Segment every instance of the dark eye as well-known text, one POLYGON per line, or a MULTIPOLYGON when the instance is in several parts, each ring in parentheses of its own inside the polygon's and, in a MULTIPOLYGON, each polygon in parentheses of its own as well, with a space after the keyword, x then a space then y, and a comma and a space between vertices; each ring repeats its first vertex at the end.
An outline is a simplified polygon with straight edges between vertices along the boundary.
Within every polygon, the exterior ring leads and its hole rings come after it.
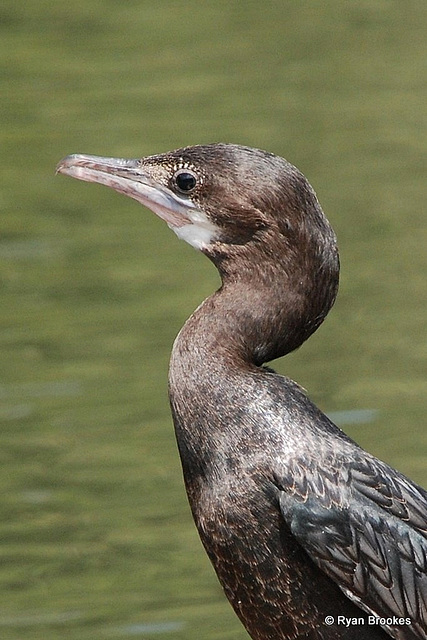
POLYGON ((191 172, 187 170, 179 170, 174 174, 173 180, 175 184, 179 191, 186 194, 190 193, 197 185, 197 179, 195 175, 191 172))

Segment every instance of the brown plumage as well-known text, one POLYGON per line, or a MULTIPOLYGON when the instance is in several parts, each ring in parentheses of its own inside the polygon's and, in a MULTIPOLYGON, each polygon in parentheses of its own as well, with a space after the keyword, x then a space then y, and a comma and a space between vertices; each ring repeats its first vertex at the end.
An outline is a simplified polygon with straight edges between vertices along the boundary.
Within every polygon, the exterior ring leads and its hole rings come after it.
POLYGON ((256 640, 378 640, 390 637, 400 640, 427 639, 427 493, 404 476, 362 450, 311 403, 299 385, 261 365, 300 346, 321 323, 335 300, 338 282, 339 264, 335 237, 308 182, 296 168, 272 154, 236 145, 215 144, 188 148, 139 160, 122 160, 72 155, 62 161, 57 170, 86 181, 100 182, 126 194, 152 209, 181 237, 210 257, 221 275, 222 286, 192 314, 175 341, 170 366, 170 401, 189 500, 198 531, 226 594, 252 638, 256 640))

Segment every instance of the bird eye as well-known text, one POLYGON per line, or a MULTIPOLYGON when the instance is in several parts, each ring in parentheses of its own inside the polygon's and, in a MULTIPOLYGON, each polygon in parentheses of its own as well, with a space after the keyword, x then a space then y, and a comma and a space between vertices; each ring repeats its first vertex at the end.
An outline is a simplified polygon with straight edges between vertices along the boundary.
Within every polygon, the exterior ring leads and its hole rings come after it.
POLYGON ((187 170, 178 170, 174 175, 173 180, 175 184, 179 191, 186 194, 190 193, 197 185, 197 179, 195 175, 191 172, 187 170))

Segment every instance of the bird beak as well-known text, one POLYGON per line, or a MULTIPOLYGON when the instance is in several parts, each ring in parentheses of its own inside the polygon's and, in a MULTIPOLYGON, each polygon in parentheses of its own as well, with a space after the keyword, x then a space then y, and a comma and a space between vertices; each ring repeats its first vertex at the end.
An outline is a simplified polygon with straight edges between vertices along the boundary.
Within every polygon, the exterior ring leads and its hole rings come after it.
POLYGON ((195 206, 191 200, 182 198, 150 176, 150 168, 142 165, 141 160, 112 158, 78 154, 66 156, 57 166, 56 171, 84 181, 103 184, 136 200, 151 210, 162 219, 173 229, 177 231, 182 227, 194 223, 194 214, 197 210, 195 206))

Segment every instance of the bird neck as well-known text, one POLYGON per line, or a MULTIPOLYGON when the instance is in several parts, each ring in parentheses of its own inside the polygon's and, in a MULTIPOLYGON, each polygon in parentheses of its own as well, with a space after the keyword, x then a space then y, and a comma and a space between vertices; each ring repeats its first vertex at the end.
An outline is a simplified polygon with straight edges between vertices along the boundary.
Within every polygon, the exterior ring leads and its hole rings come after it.
POLYGON ((259 365, 284 354, 300 345, 321 321, 330 305, 320 315, 311 286, 299 280, 293 283, 289 277, 275 278, 264 265, 261 276, 254 272, 252 278, 225 277, 221 288, 204 302, 187 321, 177 337, 172 352, 169 375, 169 395, 177 439, 189 494, 198 491, 196 478, 205 478, 213 462, 212 448, 222 450, 221 439, 227 432, 227 448, 234 437, 240 442, 241 429, 233 430, 239 411, 248 411, 248 403, 261 401, 266 373, 259 365))
POLYGON ((324 294, 325 287, 319 272, 312 280, 305 275, 295 275, 278 277, 273 268, 269 270, 264 263, 261 273, 254 271, 250 277, 224 277, 222 287, 202 304, 187 321, 178 336, 173 349, 171 367, 184 366, 187 371, 198 362, 207 370, 221 362, 232 368, 258 366, 286 354, 300 346, 324 319, 335 297, 336 283, 324 294))

